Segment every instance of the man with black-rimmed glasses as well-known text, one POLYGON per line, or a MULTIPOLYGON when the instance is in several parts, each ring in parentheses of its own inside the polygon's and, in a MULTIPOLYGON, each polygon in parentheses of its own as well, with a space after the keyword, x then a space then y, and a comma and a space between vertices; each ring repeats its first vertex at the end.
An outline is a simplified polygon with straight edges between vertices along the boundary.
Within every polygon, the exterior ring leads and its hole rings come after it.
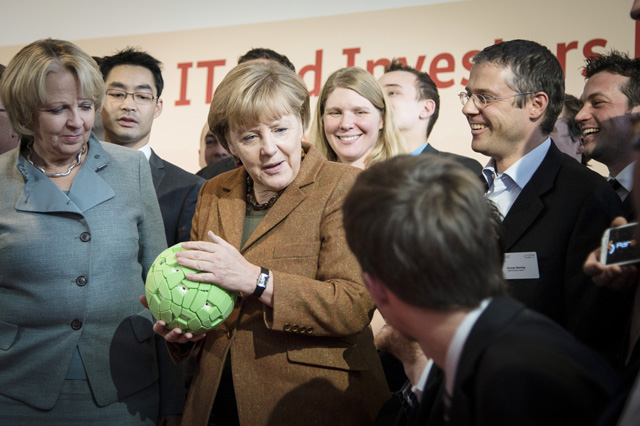
POLYGON ((466 90, 459 95, 472 133, 472 149, 491 157, 483 172, 487 185, 487 197, 495 203, 502 215, 506 238, 506 257, 503 269, 512 295, 528 307, 546 315, 566 328, 579 339, 599 352, 615 365, 618 360, 623 329, 628 316, 624 299, 609 289, 596 287, 582 271, 582 264, 591 249, 599 244, 602 234, 613 218, 621 213, 621 201, 602 177, 559 151, 548 137, 563 106, 564 75, 558 60, 546 47, 532 41, 514 40, 489 46, 475 56, 466 90))
POLYGON ((153 121, 161 114, 163 104, 161 96, 164 83, 160 69, 161 63, 146 52, 128 48, 114 55, 102 58, 100 68, 105 80, 106 94, 103 108, 101 113, 106 141, 138 150, 144 153, 150 164, 153 180, 164 222, 167 242, 169 246, 190 240, 191 223, 194 213, 199 190, 205 180, 162 159, 151 149, 149 142, 153 121))

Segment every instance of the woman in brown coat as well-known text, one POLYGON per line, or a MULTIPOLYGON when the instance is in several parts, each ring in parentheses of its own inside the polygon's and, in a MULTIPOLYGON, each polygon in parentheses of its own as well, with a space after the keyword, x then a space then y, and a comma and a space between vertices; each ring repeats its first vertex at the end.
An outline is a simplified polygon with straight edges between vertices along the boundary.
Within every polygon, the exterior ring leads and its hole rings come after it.
POLYGON ((193 222, 192 239, 177 256, 180 264, 203 272, 186 277, 201 282, 215 283, 240 295, 232 314, 224 323, 202 337, 167 329, 161 321, 154 328, 168 340, 175 359, 181 360, 192 354, 196 360, 196 368, 184 414, 183 425, 212 425, 370 425, 389 394, 369 328, 373 304, 361 280, 359 266, 347 246, 342 225, 341 205, 357 173, 355 168, 327 161, 317 150, 301 142, 309 119, 309 95, 303 81, 293 72, 272 61, 251 61, 232 69, 216 90, 209 114, 210 127, 222 145, 244 165, 208 181, 202 188, 193 222))

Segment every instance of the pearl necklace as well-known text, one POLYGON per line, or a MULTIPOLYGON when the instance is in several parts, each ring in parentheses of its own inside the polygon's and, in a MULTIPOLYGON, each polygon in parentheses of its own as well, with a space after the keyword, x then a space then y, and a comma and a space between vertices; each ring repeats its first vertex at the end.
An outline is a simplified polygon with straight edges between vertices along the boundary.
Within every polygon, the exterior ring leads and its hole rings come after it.
POLYGON ((33 166, 42 172, 46 176, 50 178, 54 178, 68 176, 75 167, 81 164, 81 160, 82 156, 86 151, 86 144, 82 146, 81 151, 77 155, 76 159, 76 163, 71 164, 66 172, 57 173, 53 173, 49 174, 42 168, 34 164, 31 158, 32 152, 31 148, 32 144, 28 144, 27 147, 28 150, 26 160, 33 166))

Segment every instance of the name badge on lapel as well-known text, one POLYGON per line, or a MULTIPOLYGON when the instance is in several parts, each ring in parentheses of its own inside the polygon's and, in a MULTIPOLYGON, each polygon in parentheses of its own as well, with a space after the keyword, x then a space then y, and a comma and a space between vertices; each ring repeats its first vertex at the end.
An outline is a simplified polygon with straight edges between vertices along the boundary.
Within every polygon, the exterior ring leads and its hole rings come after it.
POLYGON ((514 252, 505 254, 505 261, 503 267, 503 272, 505 279, 511 280, 518 279, 536 279, 540 278, 539 273, 537 257, 536 252, 514 252))

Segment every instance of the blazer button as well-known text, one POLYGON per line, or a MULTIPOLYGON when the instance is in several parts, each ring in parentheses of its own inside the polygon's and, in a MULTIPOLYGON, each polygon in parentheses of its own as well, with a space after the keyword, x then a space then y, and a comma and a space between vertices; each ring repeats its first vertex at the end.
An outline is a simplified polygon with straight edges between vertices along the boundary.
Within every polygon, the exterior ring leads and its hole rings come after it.
POLYGON ((71 324, 72 329, 74 330, 78 330, 82 327, 82 323, 80 320, 76 319, 74 319, 71 324))
POLYGON ((227 336, 230 340, 232 338, 233 334, 233 330, 231 329, 227 331, 227 336))
POLYGON ((88 232, 83 232, 80 236, 80 240, 83 242, 87 242, 91 240, 91 234, 88 232))
POLYGON ((313 334, 314 330, 313 327, 308 327, 306 333, 309 335, 313 334))
POLYGON ((86 285, 87 283, 87 278, 84 276, 79 276, 76 280, 76 284, 81 287, 86 285))
POLYGON ((291 329, 292 332, 297 333, 299 329, 298 325, 296 325, 294 324, 291 329))
POLYGON ((287 332, 291 331, 291 325, 289 323, 285 323, 283 327, 283 329, 286 333, 287 332))

